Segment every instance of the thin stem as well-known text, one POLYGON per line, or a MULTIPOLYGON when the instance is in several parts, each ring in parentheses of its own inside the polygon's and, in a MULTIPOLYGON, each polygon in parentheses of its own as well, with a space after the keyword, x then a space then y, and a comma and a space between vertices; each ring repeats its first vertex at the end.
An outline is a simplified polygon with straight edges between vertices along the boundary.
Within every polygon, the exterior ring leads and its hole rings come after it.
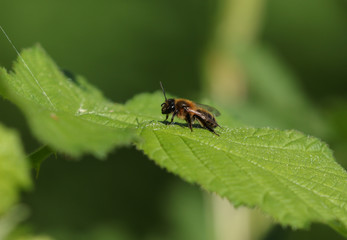
MULTIPOLYGON (((210 95, 213 100, 218 103, 227 106, 233 105, 245 101, 248 89, 244 67, 238 56, 239 52, 256 43, 258 34, 261 30, 263 10, 267 0, 220 0, 219 10, 217 16, 217 21, 213 39, 205 59, 204 68, 205 77, 204 88, 205 94, 210 95)), ((235 209, 228 201, 217 196, 213 195, 211 200, 215 230, 214 239, 219 240, 246 240, 257 239, 266 232, 271 224, 268 219, 264 220, 264 216, 258 212, 245 208, 235 209), (258 224, 253 224, 256 219, 258 224)))
POLYGON ((256 42, 258 34, 261 31, 263 10, 267 0, 220 0, 219 9, 216 19, 216 25, 214 35, 205 59, 204 66, 205 81, 203 87, 206 95, 210 95, 213 100, 223 105, 237 104, 247 98, 247 91, 246 74, 242 65, 238 57, 239 52, 256 42))

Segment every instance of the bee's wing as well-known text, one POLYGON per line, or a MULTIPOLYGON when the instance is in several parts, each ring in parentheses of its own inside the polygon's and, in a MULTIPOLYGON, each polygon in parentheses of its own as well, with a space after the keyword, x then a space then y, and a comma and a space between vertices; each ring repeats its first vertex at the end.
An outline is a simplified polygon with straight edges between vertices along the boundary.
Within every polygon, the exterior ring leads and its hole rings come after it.
POLYGON ((214 117, 208 112, 202 112, 198 110, 194 110, 190 108, 186 108, 187 113, 188 112, 196 115, 200 118, 206 121, 215 121, 214 117))
POLYGON ((205 125, 200 121, 203 121, 207 123, 210 126, 214 127, 219 126, 214 117, 211 113, 206 110, 202 112, 203 111, 195 110, 194 110, 190 108, 186 108, 185 110, 190 113, 194 114, 195 116, 202 126, 205 125))
POLYGON ((219 111, 215 108, 208 105, 197 103, 196 102, 196 106, 207 110, 208 111, 212 113, 216 116, 220 116, 221 115, 219 111))

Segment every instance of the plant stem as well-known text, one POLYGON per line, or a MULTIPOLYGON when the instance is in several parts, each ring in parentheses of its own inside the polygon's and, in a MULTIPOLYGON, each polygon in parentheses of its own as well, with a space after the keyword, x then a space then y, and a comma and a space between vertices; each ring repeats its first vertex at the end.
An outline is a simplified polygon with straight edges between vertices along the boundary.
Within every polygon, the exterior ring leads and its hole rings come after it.
POLYGON ((261 29, 263 11, 266 0, 220 0, 219 9, 216 18, 216 25, 213 39, 209 47, 207 55, 204 63, 205 83, 203 87, 205 94, 210 95, 214 101, 224 105, 236 104, 243 101, 247 96, 247 92, 246 75, 243 67, 238 57, 239 52, 256 42, 258 34, 261 29))
MULTIPOLYGON (((261 29, 263 10, 267 0, 219 0, 219 10, 217 14, 217 21, 213 39, 207 54, 204 65, 205 79, 203 88, 206 95, 209 95, 216 103, 226 106, 236 105, 244 101, 247 97, 247 88, 246 73, 243 65, 238 56, 239 52, 245 50, 256 42, 258 34, 261 29)), ((264 216, 258 212, 245 208, 235 209, 228 201, 217 196, 213 195, 211 200, 215 230, 214 239, 219 240, 246 240, 257 239, 266 232, 271 224, 268 219, 264 221, 264 216), (258 220, 255 225, 254 220, 258 220)))

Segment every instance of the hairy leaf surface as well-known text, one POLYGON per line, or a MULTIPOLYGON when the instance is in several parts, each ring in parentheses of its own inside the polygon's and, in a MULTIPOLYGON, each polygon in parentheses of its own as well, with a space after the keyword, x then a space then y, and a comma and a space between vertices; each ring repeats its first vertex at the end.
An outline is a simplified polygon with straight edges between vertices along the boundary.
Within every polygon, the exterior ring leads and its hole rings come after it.
MULTIPOLYGON (((220 138, 203 129, 196 128, 192 134, 185 124, 167 126, 159 121, 150 121, 139 127, 139 134, 144 140, 137 145, 152 159, 161 166, 191 182, 200 184, 204 188, 227 198, 235 205, 246 205, 250 207, 258 207, 272 216, 282 224, 300 228, 308 226, 311 221, 327 223, 343 232, 347 225, 347 175, 345 170, 335 162, 331 150, 317 138, 311 137, 294 130, 285 131, 267 128, 229 128, 224 125, 222 130, 217 128, 220 138)), ((149 94, 134 98, 136 102, 148 101, 149 94)), ((157 98, 154 94, 151 98, 157 98)))
POLYGON ((22 55, 25 63, 20 59, 14 64, 13 72, 9 73, 3 68, 0 72, 0 90, 6 97, 19 106, 26 116, 32 130, 39 140, 51 146, 56 150, 68 153, 74 156, 78 156, 84 153, 91 153, 99 157, 102 157, 115 146, 130 144, 128 143, 136 137, 134 131, 126 128, 127 124, 120 124, 116 122, 108 123, 103 121, 103 113, 113 113, 119 111, 119 106, 106 100, 99 91, 87 83, 82 77, 76 76, 67 77, 46 54, 41 47, 37 46, 34 48, 23 51, 22 55), (80 116, 87 112, 92 120, 86 120, 80 116), (99 124, 95 122, 103 122, 103 124, 99 124))

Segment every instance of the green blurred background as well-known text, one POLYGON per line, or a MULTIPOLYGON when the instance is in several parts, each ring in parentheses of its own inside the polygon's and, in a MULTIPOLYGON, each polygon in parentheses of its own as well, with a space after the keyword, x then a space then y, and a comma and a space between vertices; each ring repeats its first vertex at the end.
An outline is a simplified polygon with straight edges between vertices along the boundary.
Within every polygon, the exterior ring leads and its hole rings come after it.
MULTIPOLYGON (((263 0, 240 8, 246 13, 232 19, 231 25, 224 19, 235 10, 228 7, 241 0, 186 0, 170 1, 148 0, 85 1, 1 0, 0 23, 19 50, 39 42, 62 69, 85 76, 88 81, 103 91, 106 97, 115 102, 123 102, 139 93, 159 90, 159 81, 163 82, 168 92, 175 95, 192 99, 211 98, 225 106, 230 106, 230 111, 242 120, 253 125, 298 129, 321 138, 333 149, 338 162, 347 167, 347 5, 345 0, 295 0, 289 1, 263 0), (243 77, 237 80, 235 89, 242 89, 246 94, 235 93, 213 78, 215 70, 210 63, 211 54, 219 56, 221 52, 226 54, 226 65, 221 72, 235 65, 243 77), (283 100, 285 104, 276 112, 263 96, 279 93, 276 80, 284 90, 286 85, 281 83, 278 72, 300 91, 298 98, 305 100, 296 102, 296 95, 283 100), (269 89, 258 75, 262 69, 266 69, 264 76, 273 76, 276 82, 269 83, 269 89), (220 99, 210 89, 215 86, 226 89, 226 98, 220 99), (232 29, 236 26, 253 36, 247 38, 237 31, 231 31, 231 36, 223 35, 226 29, 232 29), (242 21, 243 17, 251 19, 255 15, 252 24, 242 21), (256 68, 257 58, 264 64, 256 68), (311 112, 307 118, 302 112, 311 112)), ((191 186, 160 168, 131 146, 112 152, 104 162, 89 156, 76 160, 60 154, 47 160, 43 165, 33 191, 23 195, 23 201, 31 211, 21 230, 53 236, 57 239, 129 239, 208 240, 213 238, 213 222, 211 218, 209 197, 196 186, 191 186)), ((23 116, 12 104, 0 99, 0 121, 10 127, 19 129, 27 154, 41 145, 31 135, 23 116)), ((311 231, 293 231, 289 228, 273 227, 262 239, 343 239, 327 226, 313 225, 311 231)), ((16 55, 5 37, 0 36, 0 65, 9 69, 16 55)))

